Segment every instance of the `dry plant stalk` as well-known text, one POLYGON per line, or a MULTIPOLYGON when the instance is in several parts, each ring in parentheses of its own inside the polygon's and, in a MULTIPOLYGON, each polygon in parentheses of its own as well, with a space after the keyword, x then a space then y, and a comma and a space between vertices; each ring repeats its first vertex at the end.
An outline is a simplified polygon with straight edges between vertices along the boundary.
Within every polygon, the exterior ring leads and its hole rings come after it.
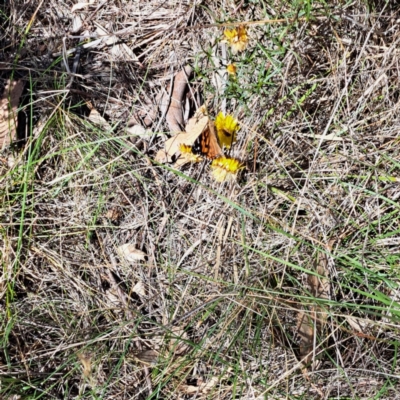
POLYGON ((12 82, 8 80, 3 93, 0 99, 0 148, 3 148, 12 142, 10 141, 15 139, 17 130, 17 110, 20 98, 25 84, 21 80, 12 82))
MULTIPOLYGON (((299 345, 299 352, 300 358, 304 365, 308 366, 311 362, 314 369, 315 363, 316 337, 320 338, 328 316, 327 312, 321 306, 313 306, 309 312, 300 311, 298 314, 298 334, 300 338, 299 345)), ((325 299, 329 299, 329 282, 328 278, 329 274, 328 265, 328 261, 326 255, 322 255, 317 262, 316 272, 324 278, 313 275, 308 275, 308 282, 310 286, 312 295, 316 298, 325 299)))

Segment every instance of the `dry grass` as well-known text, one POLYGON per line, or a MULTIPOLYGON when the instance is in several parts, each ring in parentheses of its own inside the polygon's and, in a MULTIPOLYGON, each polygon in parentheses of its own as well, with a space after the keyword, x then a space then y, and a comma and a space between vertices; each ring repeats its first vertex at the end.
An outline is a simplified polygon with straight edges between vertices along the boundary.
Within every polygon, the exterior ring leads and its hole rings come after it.
POLYGON ((72 2, 15 0, 1 9, 0 63, 1 87, 10 76, 26 81, 20 115, 29 137, 26 143, 3 150, 1 157, 1 242, 2 268, 0 284, 0 388, 1 398, 114 399, 367 399, 399 398, 398 346, 400 309, 399 298, 399 142, 400 122, 399 13, 396 3, 357 1, 345 6, 342 2, 209 2, 107 1, 71 12, 72 2), (207 166, 195 165, 179 170, 152 162, 168 134, 165 103, 171 78, 187 64, 194 68, 186 107, 191 113, 205 100, 212 116, 222 110, 236 115, 242 127, 232 153, 248 166, 234 184, 213 182, 207 166), (221 41, 223 30, 219 23, 277 20, 248 26, 250 42, 245 52, 233 56, 221 41), (117 249, 128 242, 147 257, 129 262, 117 249), (124 129, 130 119, 143 125, 151 134, 134 138, 124 129), (91 108, 97 110, 110 125, 101 127, 87 119, 91 108), (235 60, 237 79, 224 78, 225 65, 235 60), (299 316, 308 316, 306 325, 298 326, 299 316), (300 361, 311 350, 305 367, 300 361), (314 285, 323 282, 324 294, 314 285))

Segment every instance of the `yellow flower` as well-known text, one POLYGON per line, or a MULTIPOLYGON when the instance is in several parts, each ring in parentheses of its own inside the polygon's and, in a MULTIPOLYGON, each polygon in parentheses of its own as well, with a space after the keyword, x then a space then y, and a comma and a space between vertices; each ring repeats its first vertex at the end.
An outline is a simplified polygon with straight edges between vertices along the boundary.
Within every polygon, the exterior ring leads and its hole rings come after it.
POLYGON ((224 146, 229 149, 232 144, 236 142, 236 134, 239 129, 239 126, 237 121, 233 116, 229 115, 224 116, 224 115, 221 111, 217 116, 215 121, 215 125, 217 134, 221 148, 224 144, 224 146))
POLYGON ((178 165, 183 165, 189 162, 193 163, 202 161, 203 158, 199 155, 193 153, 193 151, 192 146, 191 146, 184 144, 180 144, 179 149, 181 153, 180 162, 179 160, 178 165))
POLYGON ((223 157, 219 157, 211 162, 212 175, 217 182, 222 182, 226 181, 230 182, 235 180, 239 171, 244 168, 244 164, 239 161, 239 160, 232 158, 223 157))
POLYGON ((245 26, 241 25, 236 29, 237 28, 235 28, 231 30, 226 30, 224 31, 225 41, 229 43, 231 45, 233 54, 234 53, 241 52, 247 47, 248 41, 247 31, 245 26))
POLYGON ((182 144, 179 145, 179 149, 182 154, 192 154, 192 146, 180 143, 182 144))
POLYGON ((235 76, 236 76, 236 71, 237 69, 235 64, 229 64, 226 69, 227 69, 228 74, 235 76))

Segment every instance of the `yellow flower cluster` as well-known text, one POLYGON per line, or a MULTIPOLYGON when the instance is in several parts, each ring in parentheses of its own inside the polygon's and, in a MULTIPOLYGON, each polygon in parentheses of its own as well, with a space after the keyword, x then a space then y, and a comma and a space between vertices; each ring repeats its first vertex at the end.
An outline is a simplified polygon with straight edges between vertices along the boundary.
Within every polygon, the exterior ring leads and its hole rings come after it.
MULTIPOLYGON (((217 137, 221 153, 223 147, 230 149, 237 139, 237 133, 239 129, 238 121, 231 115, 224 115, 221 111, 217 116, 214 123, 215 129, 215 133, 217 137)), ((223 156, 213 160, 211 164, 212 175, 217 182, 231 181, 235 180, 239 171, 244 168, 244 164, 240 160, 223 156)), ((244 51, 248 44, 248 39, 247 30, 244 25, 240 25, 236 28, 232 29, 226 29, 224 32, 224 41, 230 45, 234 54, 244 51)), ((181 144, 180 147, 181 156, 183 160, 182 164, 188 162, 200 162, 203 158, 195 153, 194 155, 192 146, 181 144)), ((232 63, 227 66, 227 72, 235 78, 237 69, 235 64, 232 63)))
POLYGON ((240 161, 236 159, 232 158, 224 157, 220 157, 212 161, 211 166, 212 171, 212 175, 217 182, 231 181, 235 180, 239 171, 244 168, 244 164, 240 161))
MULTIPOLYGON (((219 146, 221 146, 221 152, 223 147, 230 149, 237 139, 237 132, 239 129, 239 122, 231 115, 225 115, 221 112, 220 112, 213 123, 215 127, 215 133, 208 132, 208 134, 216 135, 219 146)), ((237 159, 222 156, 215 159, 211 162, 212 175, 216 181, 220 182, 227 181, 232 181, 236 178, 238 171, 245 166, 237 159)), ((187 163, 194 163, 202 161, 203 157, 193 152, 193 146, 181 143, 179 146, 179 150, 181 155, 177 165, 183 165, 187 163)))
POLYGON ((225 41, 229 43, 232 48, 232 52, 235 54, 244 51, 247 46, 248 42, 248 39, 246 27, 242 25, 240 25, 237 29, 235 28, 231 30, 228 30, 228 29, 224 31, 225 41))

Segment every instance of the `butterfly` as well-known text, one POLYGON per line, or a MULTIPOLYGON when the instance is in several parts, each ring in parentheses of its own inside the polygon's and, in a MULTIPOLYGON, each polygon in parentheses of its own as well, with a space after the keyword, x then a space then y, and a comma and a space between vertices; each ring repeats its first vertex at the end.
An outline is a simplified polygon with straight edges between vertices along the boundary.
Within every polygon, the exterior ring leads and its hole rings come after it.
MULTIPOLYGON (((181 148, 183 144, 186 153, 198 154, 212 160, 223 155, 222 149, 218 140, 215 130, 215 123, 205 114, 203 109, 201 107, 192 118, 188 122, 185 131, 170 138, 164 143, 164 148, 158 152, 155 159, 161 163, 173 161, 173 157, 178 153, 182 153, 181 148)), ((191 158, 182 154, 175 164, 181 166, 188 162, 192 162, 191 158)))
POLYGON ((215 130, 215 126, 213 121, 209 120, 208 119, 208 124, 204 128, 194 143, 192 147, 195 154, 200 154, 206 157, 211 160, 212 160, 223 155, 223 153, 218 140, 215 130))

